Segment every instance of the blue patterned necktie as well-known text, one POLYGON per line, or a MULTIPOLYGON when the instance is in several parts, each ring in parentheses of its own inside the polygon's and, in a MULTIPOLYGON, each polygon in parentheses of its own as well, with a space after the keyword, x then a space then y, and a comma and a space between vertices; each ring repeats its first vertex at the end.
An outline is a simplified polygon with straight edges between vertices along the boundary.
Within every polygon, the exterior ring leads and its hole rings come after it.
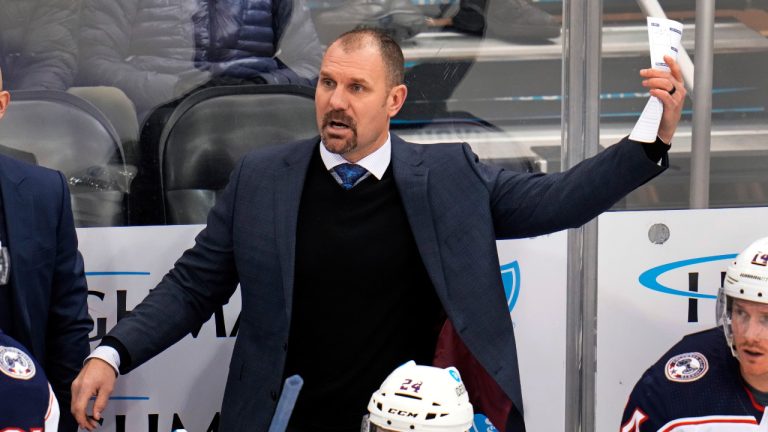
POLYGON ((367 173, 367 170, 362 166, 354 164, 345 163, 335 167, 334 170, 342 181, 342 187, 346 190, 351 189, 361 177, 367 173))

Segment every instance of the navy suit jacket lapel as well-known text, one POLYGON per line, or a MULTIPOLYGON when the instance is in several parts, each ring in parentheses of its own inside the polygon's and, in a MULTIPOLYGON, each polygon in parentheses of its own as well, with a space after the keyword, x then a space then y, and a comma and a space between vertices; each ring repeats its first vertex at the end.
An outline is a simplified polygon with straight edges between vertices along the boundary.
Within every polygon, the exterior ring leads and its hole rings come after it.
POLYGON ((8 245, 14 245, 9 248, 11 267, 11 282, 15 295, 16 309, 20 314, 16 317, 22 321, 20 328, 29 331, 31 322, 28 313, 27 300, 26 296, 27 292, 24 288, 24 281, 20 274, 19 269, 27 267, 20 265, 24 256, 22 252, 25 248, 33 247, 31 235, 32 225, 34 221, 34 207, 31 193, 25 193, 24 181, 26 177, 24 173, 17 169, 16 164, 8 163, 0 156, 0 187, 2 188, 3 208, 5 219, 8 245))
POLYGON ((393 174, 422 260, 438 294, 447 301, 446 286, 439 247, 439 243, 435 225, 433 212, 428 199, 428 190, 429 170, 423 163, 420 146, 408 143, 391 133, 392 149, 392 162, 393 174))
POLYGON ((301 196, 310 160, 319 143, 319 137, 301 142, 296 150, 283 159, 283 165, 277 168, 274 173, 274 180, 275 190, 274 201, 276 220, 276 234, 282 271, 286 310, 287 316, 290 321, 294 280, 297 222, 301 196))

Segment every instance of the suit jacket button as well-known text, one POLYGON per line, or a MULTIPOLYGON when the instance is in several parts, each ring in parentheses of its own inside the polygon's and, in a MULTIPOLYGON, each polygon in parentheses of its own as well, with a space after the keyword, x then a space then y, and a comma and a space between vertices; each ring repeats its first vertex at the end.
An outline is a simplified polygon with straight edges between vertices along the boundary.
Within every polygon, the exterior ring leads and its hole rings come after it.
POLYGON ((274 391, 270 391, 270 396, 273 401, 277 401, 277 392, 273 390, 274 391))
POLYGON ((288 348, 288 343, 284 343, 283 346, 283 351, 286 352, 287 352, 288 348))

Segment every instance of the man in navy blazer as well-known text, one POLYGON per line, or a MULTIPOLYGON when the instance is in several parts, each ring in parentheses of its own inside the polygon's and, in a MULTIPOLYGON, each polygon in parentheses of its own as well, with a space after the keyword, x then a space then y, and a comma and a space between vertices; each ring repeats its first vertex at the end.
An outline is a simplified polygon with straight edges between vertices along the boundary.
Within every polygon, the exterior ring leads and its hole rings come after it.
MULTIPOLYGON (((93 329, 87 306, 87 288, 82 257, 79 252, 67 183, 62 173, 0 155, 0 241, 3 249, 7 248, 8 283, 0 285, 0 327, 2 331, 26 346, 43 367, 61 406, 66 407, 70 399, 71 385, 89 351, 88 333, 93 329)), ((58 431, 75 432, 77 427, 73 417, 63 409, 58 431)), ((0 119, 10 102, 10 94, 2 89, 2 78, 0 75, 0 119)))
POLYGON ((240 283, 242 300, 239 332, 232 357, 221 414, 221 431, 267 431, 284 377, 298 372, 305 380, 288 431, 357 431, 370 394, 395 366, 411 359, 426 365, 431 361, 441 324, 447 319, 473 356, 513 403, 503 429, 523 431, 522 402, 515 341, 499 270, 495 240, 539 235, 581 225, 608 208, 627 193, 662 172, 666 164, 666 152, 680 116, 684 93, 678 67, 669 59, 673 73, 643 70, 644 83, 665 105, 664 117, 656 143, 642 144, 626 139, 565 173, 546 175, 513 172, 481 163, 466 144, 416 145, 389 133, 389 120, 399 111, 408 92, 403 83, 403 55, 395 41, 370 28, 344 34, 326 50, 316 91, 316 115, 321 137, 252 152, 241 161, 208 218, 208 224, 155 290, 105 337, 73 385, 72 410, 81 426, 92 430, 96 423, 86 417, 87 398, 96 395, 92 416, 99 420, 118 375, 137 367, 206 322, 217 307, 226 302, 240 283))

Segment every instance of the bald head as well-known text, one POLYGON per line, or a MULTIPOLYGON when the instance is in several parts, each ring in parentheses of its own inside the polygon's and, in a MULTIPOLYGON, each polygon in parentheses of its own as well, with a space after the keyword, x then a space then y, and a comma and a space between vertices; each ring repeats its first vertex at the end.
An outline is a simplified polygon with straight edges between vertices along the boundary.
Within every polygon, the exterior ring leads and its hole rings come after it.
POLYGON ((339 36, 331 45, 339 45, 343 51, 347 53, 371 46, 375 48, 380 54, 386 70, 387 79, 390 88, 402 84, 404 80, 404 57, 401 49, 397 42, 384 32, 377 29, 367 28, 362 28, 349 31, 339 36))

